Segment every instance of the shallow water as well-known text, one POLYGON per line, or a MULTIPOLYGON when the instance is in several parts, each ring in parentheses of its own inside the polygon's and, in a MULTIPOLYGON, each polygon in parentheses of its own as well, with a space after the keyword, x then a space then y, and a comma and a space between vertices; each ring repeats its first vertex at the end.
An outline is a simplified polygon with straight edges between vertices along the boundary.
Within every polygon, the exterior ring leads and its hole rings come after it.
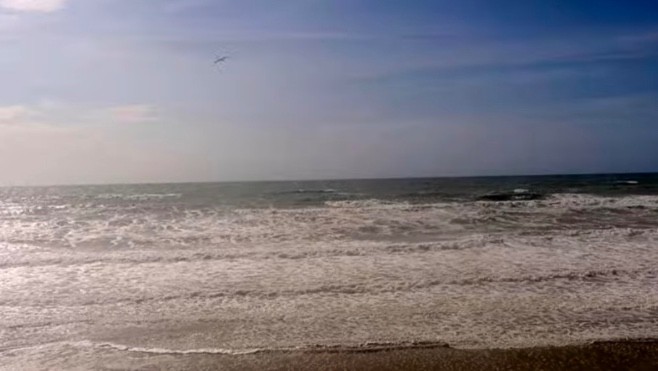
POLYGON ((395 344, 432 341, 462 348, 497 348, 575 344, 598 340, 657 337, 658 329, 658 177, 651 175, 606 176, 253 183, 27 188, 0 189, 0 349, 9 368, 30 360, 47 368, 89 353, 111 351, 163 354, 239 354, 265 350, 307 349, 336 346, 353 347, 373 342, 395 344), (491 192, 520 192, 522 188, 544 196, 532 201, 482 202, 477 198, 491 192))

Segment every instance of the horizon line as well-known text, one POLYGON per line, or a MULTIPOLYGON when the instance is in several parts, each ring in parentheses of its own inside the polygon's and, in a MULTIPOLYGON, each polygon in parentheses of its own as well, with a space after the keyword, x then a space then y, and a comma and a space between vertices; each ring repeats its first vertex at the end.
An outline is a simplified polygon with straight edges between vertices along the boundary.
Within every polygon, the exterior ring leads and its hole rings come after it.
POLYGON ((345 181, 372 181, 395 180, 434 179, 464 179, 487 178, 512 178, 535 177, 579 176, 608 175, 645 175, 658 174, 658 170, 653 171, 627 172, 593 172, 571 173, 536 173, 516 174, 494 175, 450 175, 418 176, 380 177, 346 178, 323 178, 289 179, 285 180, 281 179, 245 180, 211 180, 189 181, 176 181, 168 182, 164 181, 146 182, 121 182, 99 183, 73 183, 67 184, 61 183, 25 185, 0 185, 0 188, 33 188, 56 187, 90 187, 113 186, 136 186, 159 185, 179 185, 202 184, 207 184, 254 183, 274 183, 297 182, 322 182, 345 181))

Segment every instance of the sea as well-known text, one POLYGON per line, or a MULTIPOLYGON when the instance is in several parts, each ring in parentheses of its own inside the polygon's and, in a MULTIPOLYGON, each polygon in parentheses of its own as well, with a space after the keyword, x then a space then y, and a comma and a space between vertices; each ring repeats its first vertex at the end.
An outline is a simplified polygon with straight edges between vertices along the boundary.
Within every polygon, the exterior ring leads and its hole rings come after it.
POLYGON ((438 343, 465 349, 495 349, 582 344, 598 341, 657 338, 658 334, 658 174, 505 177, 119 185, 0 188, 0 369, 90 369, 101 359, 118 359, 139 353, 140 357, 197 354, 239 355, 265 352, 424 346, 438 343))

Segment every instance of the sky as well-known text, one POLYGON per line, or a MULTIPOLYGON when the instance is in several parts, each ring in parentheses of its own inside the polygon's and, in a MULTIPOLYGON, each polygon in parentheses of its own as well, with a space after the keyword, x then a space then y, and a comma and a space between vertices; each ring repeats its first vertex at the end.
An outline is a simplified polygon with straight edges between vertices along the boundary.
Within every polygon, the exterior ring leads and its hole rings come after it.
POLYGON ((658 171, 658 1, 566 0, 433 0, 0 0, 0 185, 70 184, 450 176, 658 171), (214 59, 225 54, 230 59, 215 66, 214 59))

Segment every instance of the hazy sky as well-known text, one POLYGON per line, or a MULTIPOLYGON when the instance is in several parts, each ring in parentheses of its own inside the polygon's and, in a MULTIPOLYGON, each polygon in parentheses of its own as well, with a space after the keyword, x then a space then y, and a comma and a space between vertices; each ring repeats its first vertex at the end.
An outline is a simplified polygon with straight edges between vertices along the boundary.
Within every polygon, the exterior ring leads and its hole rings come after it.
POLYGON ((433 0, 0 0, 0 185, 80 183, 282 179, 646 171, 658 171, 658 1, 562 0, 433 0), (232 56, 221 66, 212 65, 217 55, 232 56))

